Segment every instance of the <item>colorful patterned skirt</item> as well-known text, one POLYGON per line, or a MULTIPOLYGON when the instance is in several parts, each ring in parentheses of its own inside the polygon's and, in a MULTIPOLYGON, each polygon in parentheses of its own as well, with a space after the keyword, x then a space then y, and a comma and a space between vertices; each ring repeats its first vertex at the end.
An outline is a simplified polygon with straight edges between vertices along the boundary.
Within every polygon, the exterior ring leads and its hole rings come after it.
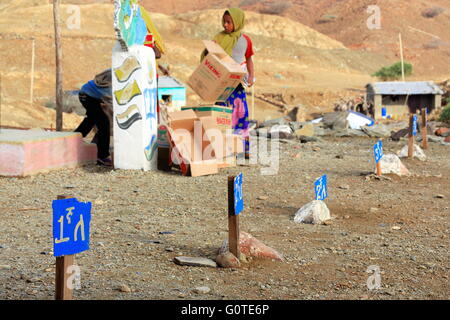
MULTIPOLYGON (((239 85, 228 99, 226 103, 227 107, 228 106, 233 108, 232 119, 232 125, 233 133, 236 134, 241 135, 244 140, 244 150, 246 155, 249 155, 250 150, 249 135, 249 113, 246 93, 244 88, 242 84, 239 85)), ((225 105, 225 103, 217 103, 221 105, 225 105)))

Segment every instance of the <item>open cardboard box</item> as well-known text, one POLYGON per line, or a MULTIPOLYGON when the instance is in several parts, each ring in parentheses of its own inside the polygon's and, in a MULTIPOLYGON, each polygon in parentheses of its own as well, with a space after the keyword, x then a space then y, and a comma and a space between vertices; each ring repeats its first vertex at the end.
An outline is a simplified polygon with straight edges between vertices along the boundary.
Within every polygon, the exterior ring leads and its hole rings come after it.
POLYGON ((213 117, 216 125, 218 129, 225 133, 232 128, 232 115, 233 109, 229 107, 222 106, 216 105, 200 105, 202 106, 184 107, 183 106, 182 110, 188 110, 190 109, 194 111, 199 118, 204 117, 213 117))
POLYGON ((236 154, 244 152, 244 147, 242 138, 238 135, 233 134, 231 128, 225 133, 217 127, 216 123, 215 118, 211 117, 200 117, 200 120, 204 129, 204 134, 210 143, 217 161, 219 168, 234 166, 236 165, 236 154))
POLYGON ((201 63, 192 74, 187 83, 204 101, 210 103, 221 102, 225 102, 243 79, 246 73, 243 67, 232 59, 222 48, 222 47, 213 41, 204 40, 203 43, 209 54, 203 59, 201 63))
POLYGON ((181 111, 168 113, 168 128, 169 138, 172 149, 171 157, 175 163, 180 165, 184 174, 189 174, 194 177, 218 173, 218 165, 216 156, 213 147, 205 134, 205 130, 203 124, 192 110, 181 111), (187 170, 182 168, 190 168, 187 170))

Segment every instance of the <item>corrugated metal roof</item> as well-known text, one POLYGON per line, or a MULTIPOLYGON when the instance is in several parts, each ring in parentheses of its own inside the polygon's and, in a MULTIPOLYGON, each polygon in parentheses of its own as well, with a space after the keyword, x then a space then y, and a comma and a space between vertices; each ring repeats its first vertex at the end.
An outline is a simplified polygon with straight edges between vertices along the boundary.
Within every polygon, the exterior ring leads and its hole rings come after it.
POLYGON ((372 87, 375 93, 375 94, 392 95, 411 95, 434 94, 443 94, 443 92, 434 82, 428 81, 424 81, 420 82, 380 82, 369 84, 367 85, 372 87))
POLYGON ((172 77, 168 76, 160 76, 158 80, 158 87, 163 88, 185 88, 185 86, 179 82, 179 81, 172 77))

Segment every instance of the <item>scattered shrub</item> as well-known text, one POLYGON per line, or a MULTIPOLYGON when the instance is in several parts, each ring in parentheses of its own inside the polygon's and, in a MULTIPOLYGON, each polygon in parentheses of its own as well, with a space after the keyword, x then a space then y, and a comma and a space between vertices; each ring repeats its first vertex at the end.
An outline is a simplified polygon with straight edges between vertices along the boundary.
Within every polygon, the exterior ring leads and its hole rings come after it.
POLYGON ((292 3, 283 1, 283 2, 270 3, 267 7, 260 10, 260 13, 265 14, 277 15, 281 15, 283 13, 292 6, 292 3))
POLYGON ((445 11, 445 9, 437 6, 435 6, 430 8, 429 8, 425 10, 422 12, 422 16, 426 18, 433 18, 437 16, 445 11))
POLYGON ((443 111, 442 111, 440 116, 439 121, 444 122, 450 122, 450 98, 449 98, 445 101, 447 101, 447 105, 448 106, 444 107, 443 111))
MULTIPOLYGON (((372 75, 372 76, 377 77, 383 81, 396 80, 397 80, 401 79, 402 75, 402 67, 401 62, 398 62, 388 67, 384 67, 372 75)), ((413 67, 412 64, 405 62, 404 65, 405 76, 407 76, 411 75, 413 71, 413 67)))

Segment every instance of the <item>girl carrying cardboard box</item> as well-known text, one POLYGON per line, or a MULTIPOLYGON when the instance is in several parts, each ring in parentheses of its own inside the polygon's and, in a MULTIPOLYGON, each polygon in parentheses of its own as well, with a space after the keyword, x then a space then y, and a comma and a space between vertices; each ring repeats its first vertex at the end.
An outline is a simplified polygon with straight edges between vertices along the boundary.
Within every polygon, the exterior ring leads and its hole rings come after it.
POLYGON ((243 136, 245 143, 245 154, 248 159, 250 148, 249 139, 249 115, 247 99, 245 87, 251 87, 254 83, 254 64, 252 58, 254 54, 252 42, 247 35, 242 32, 245 24, 245 12, 238 8, 230 8, 225 11, 222 18, 223 31, 219 33, 214 37, 214 41, 220 45, 236 62, 240 64, 246 69, 247 73, 243 84, 239 84, 233 93, 228 99, 225 105, 227 105, 233 108, 232 121, 232 126, 234 133, 243 136))

